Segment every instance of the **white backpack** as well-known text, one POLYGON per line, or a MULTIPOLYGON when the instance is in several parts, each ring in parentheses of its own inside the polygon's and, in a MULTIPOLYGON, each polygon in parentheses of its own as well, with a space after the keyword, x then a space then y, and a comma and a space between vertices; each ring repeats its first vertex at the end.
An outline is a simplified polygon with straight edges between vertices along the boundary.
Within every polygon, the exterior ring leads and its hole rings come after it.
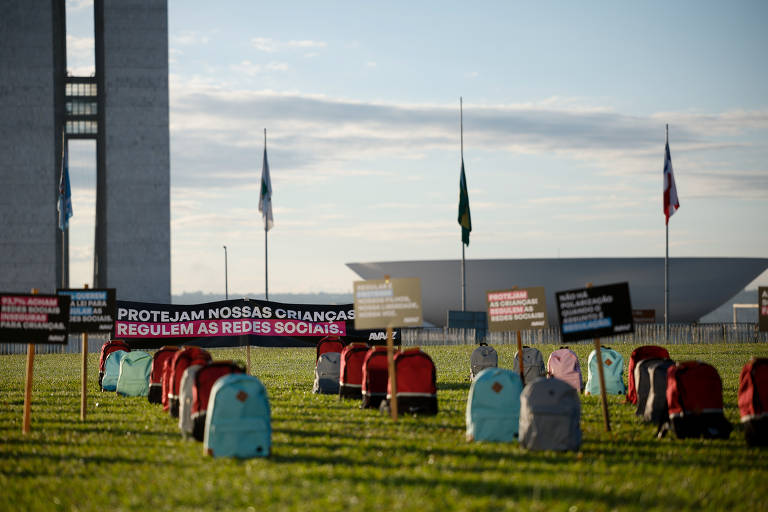
POLYGON ((495 349, 483 342, 478 347, 473 350, 470 359, 470 379, 474 380, 478 373, 483 369, 491 367, 493 368, 498 367, 498 355, 495 349))
POLYGON ((339 383, 341 354, 338 352, 327 352, 320 355, 315 368, 315 378, 313 388, 313 393, 330 394, 339 394, 339 383))

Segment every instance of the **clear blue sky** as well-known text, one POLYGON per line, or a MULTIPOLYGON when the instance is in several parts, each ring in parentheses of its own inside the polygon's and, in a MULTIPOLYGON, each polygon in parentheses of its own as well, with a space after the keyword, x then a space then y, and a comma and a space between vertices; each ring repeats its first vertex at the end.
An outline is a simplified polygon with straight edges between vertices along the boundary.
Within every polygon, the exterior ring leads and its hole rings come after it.
MULTIPOLYGON (((768 256, 768 240, 763 225, 768 213, 768 30, 768 1, 593 2, 327 2, 169 1, 172 215, 172 291, 224 291, 223 245, 228 245, 230 290, 234 293, 264 292, 264 231, 257 207, 263 148, 263 129, 267 127, 275 223, 269 234, 270 290, 274 292, 346 292, 357 278, 344 263, 363 261, 460 258, 461 250, 457 214, 460 159, 459 96, 464 97, 464 150, 473 226, 467 258, 664 256, 664 220, 661 201, 665 122, 670 124, 670 144, 681 208, 670 220, 670 256, 768 256)), ((75 216, 72 220, 72 285, 91 281, 93 233, 93 144, 73 141, 71 145, 75 216)), ((93 72, 91 3, 68 0, 69 68, 75 75, 93 72)))

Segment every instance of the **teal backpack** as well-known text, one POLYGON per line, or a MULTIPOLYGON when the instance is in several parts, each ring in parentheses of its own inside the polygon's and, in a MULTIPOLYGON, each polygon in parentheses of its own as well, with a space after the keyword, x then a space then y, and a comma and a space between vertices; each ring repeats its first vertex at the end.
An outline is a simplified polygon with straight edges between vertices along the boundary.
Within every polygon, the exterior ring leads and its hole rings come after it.
MULTIPOLYGON (((605 382, 606 394, 626 394, 626 388, 623 379, 624 364, 622 355, 609 347, 601 347, 601 352, 605 382)), ((588 377, 584 392, 587 395, 600 395, 600 388, 598 364, 595 349, 588 355, 588 377)))
POLYGON ((207 411, 204 438, 204 451, 213 457, 234 457, 239 458, 266 457, 270 454, 271 440, 271 414, 266 389, 258 378, 246 374, 232 373, 219 378, 211 390, 207 411))
POLYGON ((104 373, 101 382, 102 391, 115 391, 117 386, 118 376, 119 378, 120 365, 122 357, 129 353, 123 350, 117 350, 110 353, 107 357, 104 364, 104 373))
POLYGON ((520 407, 520 398, 523 388, 519 374, 513 370, 501 368, 487 368, 480 371, 476 376, 470 388, 466 412, 466 437, 468 441, 491 441, 512 442, 518 440, 520 407))
POLYGON ((131 351, 123 356, 120 362, 120 369, 116 389, 117 393, 124 396, 147 396, 149 391, 149 381, 152 368, 153 358, 149 353, 142 351, 131 351))

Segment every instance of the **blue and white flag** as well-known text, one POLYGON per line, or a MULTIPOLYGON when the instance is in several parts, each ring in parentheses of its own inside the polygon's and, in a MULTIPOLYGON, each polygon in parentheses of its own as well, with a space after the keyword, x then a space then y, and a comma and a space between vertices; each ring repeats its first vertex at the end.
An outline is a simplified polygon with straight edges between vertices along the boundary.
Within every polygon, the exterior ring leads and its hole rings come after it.
POLYGON ((59 184, 57 209, 58 211, 58 219, 59 229, 63 231, 68 229, 68 220, 73 214, 71 191, 68 168, 68 154, 66 138, 63 137, 63 144, 62 167, 59 184))
POLYGON ((265 145, 263 161, 263 166, 261 180, 260 194, 258 210, 262 213, 265 228, 265 232, 271 229, 274 223, 272 209, 272 204, 271 200, 272 196, 272 189, 267 156, 266 145, 265 145))
POLYGON ((663 174, 664 176, 663 203, 663 210, 665 215, 666 223, 667 225, 670 217, 679 209, 680 205, 673 173, 670 151, 668 141, 665 147, 665 157, 663 174))

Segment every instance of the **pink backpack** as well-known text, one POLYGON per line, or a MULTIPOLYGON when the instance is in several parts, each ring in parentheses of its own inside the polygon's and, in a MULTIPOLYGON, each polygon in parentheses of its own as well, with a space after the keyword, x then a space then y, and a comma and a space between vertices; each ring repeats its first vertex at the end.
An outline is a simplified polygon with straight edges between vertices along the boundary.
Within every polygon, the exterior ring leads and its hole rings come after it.
POLYGON ((549 357, 547 365, 548 377, 563 380, 575 388, 577 392, 581 392, 583 387, 582 375, 579 360, 576 353, 566 347, 553 351, 549 357))

